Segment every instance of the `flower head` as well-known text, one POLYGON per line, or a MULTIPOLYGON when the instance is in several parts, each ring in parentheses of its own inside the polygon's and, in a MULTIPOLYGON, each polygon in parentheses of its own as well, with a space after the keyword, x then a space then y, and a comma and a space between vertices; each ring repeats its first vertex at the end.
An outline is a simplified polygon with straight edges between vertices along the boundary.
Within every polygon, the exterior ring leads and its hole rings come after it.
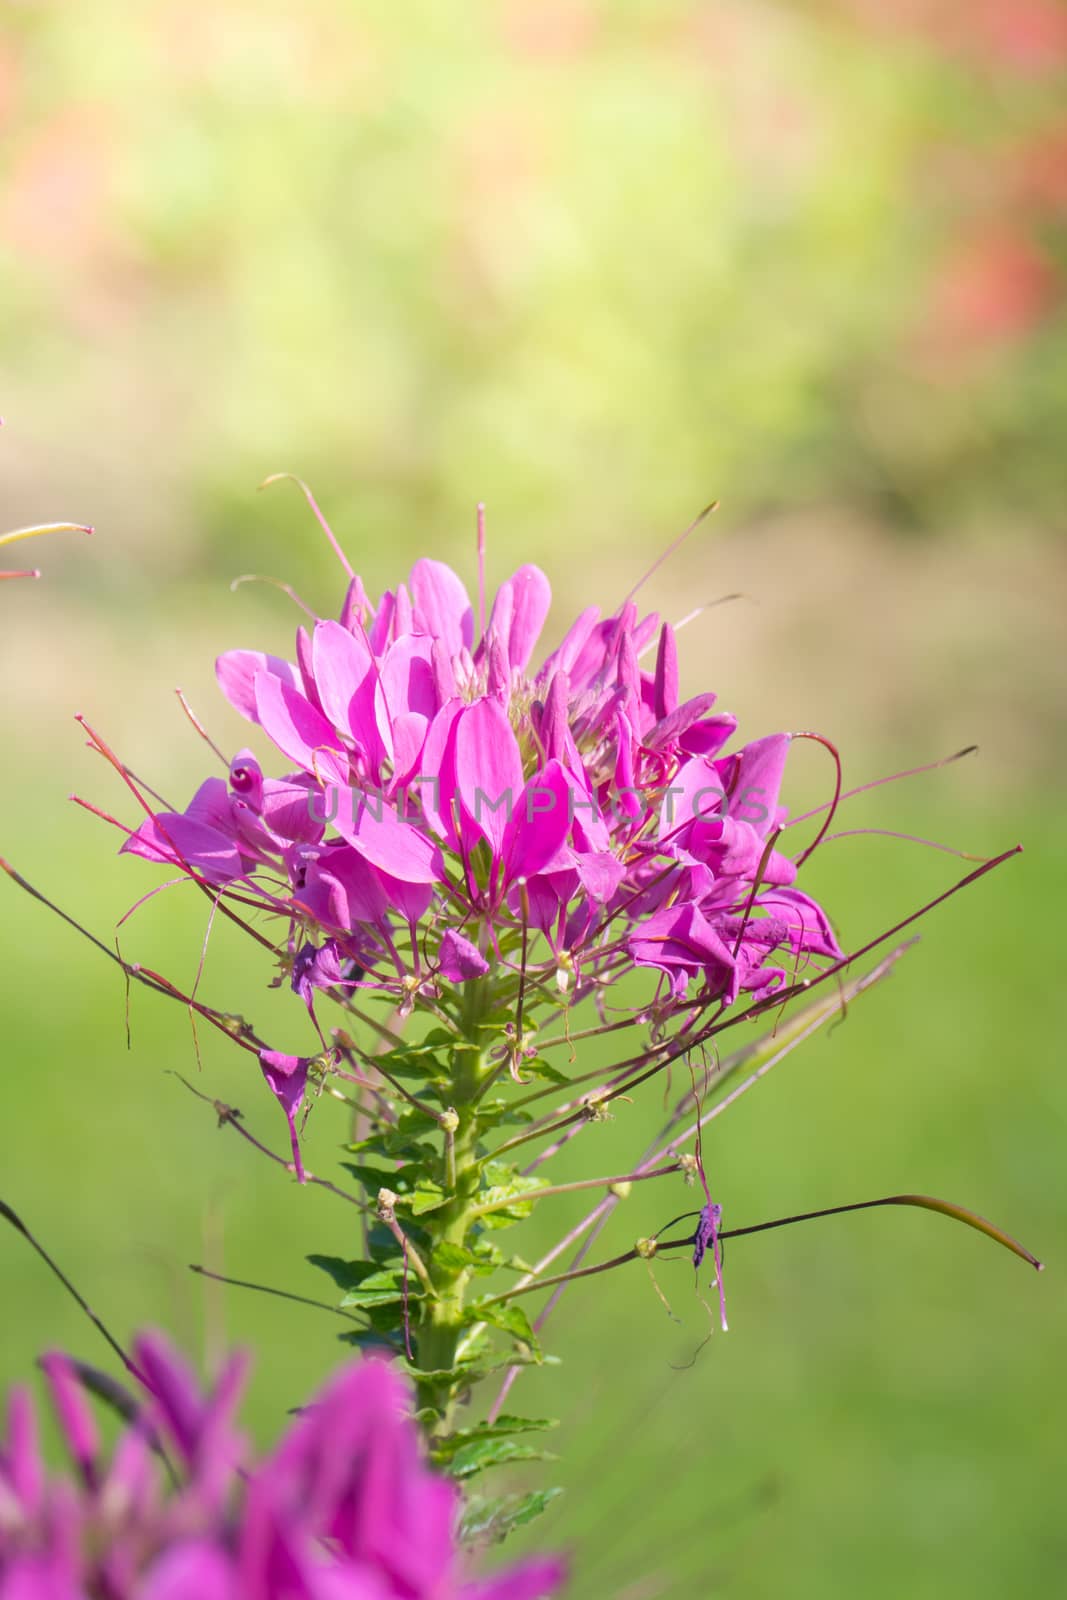
POLYGON ((794 887, 798 863, 776 847, 786 816, 779 797, 791 736, 777 733, 725 751, 737 728, 708 692, 680 701, 675 630, 628 604, 611 618, 586 610, 540 667, 530 665, 551 603, 548 581, 535 566, 522 567, 497 592, 483 636, 475 640, 473 609, 460 578, 441 562, 425 559, 373 608, 359 579, 352 579, 338 618, 298 629, 292 662, 246 648, 226 652, 217 663, 218 684, 233 707, 267 736, 283 770, 269 777, 248 749, 235 755, 227 776, 207 779, 183 813, 150 813, 123 847, 287 919, 293 985, 311 1007, 315 992, 377 991, 408 1009, 421 997, 447 1004, 450 992, 489 974, 556 978, 537 989, 542 1001, 597 993, 634 966, 653 974, 657 1017, 728 1007, 743 992, 770 994, 808 961, 841 956, 829 922, 817 904, 794 887))

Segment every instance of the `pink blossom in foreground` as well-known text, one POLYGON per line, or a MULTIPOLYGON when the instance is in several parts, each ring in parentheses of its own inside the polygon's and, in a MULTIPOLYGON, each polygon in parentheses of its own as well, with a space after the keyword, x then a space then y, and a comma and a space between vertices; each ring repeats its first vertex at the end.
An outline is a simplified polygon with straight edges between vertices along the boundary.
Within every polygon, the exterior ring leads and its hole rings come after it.
POLYGON ((482 1581, 466 1577, 455 1540, 459 1492, 425 1465, 406 1383, 382 1361, 354 1361, 338 1372, 291 1426, 274 1453, 257 1464, 233 1424, 247 1363, 233 1359, 207 1396, 182 1361, 159 1334, 145 1334, 136 1342, 135 1360, 150 1396, 136 1422, 121 1436, 108 1459, 101 1450, 95 1424, 70 1361, 54 1353, 41 1361, 75 1476, 49 1473, 39 1453, 33 1404, 20 1387, 10 1394, 6 1437, 0 1440, 0 1600, 80 1600, 91 1595, 116 1600, 389 1600, 542 1600, 559 1589, 565 1573, 559 1560, 537 1558, 482 1581))

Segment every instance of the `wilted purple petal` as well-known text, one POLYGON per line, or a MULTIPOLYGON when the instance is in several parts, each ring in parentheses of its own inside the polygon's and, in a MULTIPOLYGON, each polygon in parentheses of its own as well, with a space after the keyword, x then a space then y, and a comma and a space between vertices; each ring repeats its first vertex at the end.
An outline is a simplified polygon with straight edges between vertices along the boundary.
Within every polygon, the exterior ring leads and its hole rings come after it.
POLYGON ((489 965, 473 943, 454 929, 448 929, 443 936, 437 953, 442 976, 451 982, 457 983, 483 976, 489 972, 489 965))
POLYGON ((722 1215, 722 1206, 717 1204, 705 1204, 700 1212, 693 1240, 693 1268, 699 1268, 704 1258, 707 1249, 720 1227, 722 1215))
POLYGON ((289 1127, 293 1157, 297 1178, 301 1183, 306 1182, 297 1133, 296 1120, 304 1101, 310 1058, 302 1058, 279 1052, 263 1050, 259 1054, 260 1065, 268 1085, 282 1107, 289 1127))

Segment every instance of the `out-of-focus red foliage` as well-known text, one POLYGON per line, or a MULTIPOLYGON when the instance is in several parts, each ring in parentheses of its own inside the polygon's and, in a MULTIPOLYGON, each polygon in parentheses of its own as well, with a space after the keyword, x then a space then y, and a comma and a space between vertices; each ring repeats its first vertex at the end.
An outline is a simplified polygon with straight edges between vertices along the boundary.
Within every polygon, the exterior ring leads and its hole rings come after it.
POLYGON ((843 0, 847 9, 861 22, 887 36, 922 38, 939 50, 988 68, 1027 73, 1043 73, 1067 65, 1067 6, 1060 0, 900 0, 888 6, 884 0, 843 0))
POLYGON ((936 272, 930 291, 928 337, 932 348, 942 355, 959 355, 978 348, 986 349, 1026 337, 1058 307, 1064 291, 1060 275, 1048 257, 1026 233, 1004 227, 961 239, 936 272))

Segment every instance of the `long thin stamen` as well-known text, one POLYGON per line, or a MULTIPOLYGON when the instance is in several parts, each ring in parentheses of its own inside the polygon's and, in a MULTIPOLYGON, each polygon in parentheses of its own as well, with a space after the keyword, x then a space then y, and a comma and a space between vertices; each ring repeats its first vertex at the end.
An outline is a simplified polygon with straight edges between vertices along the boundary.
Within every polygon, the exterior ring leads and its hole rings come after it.
POLYGON ((486 510, 484 502, 478 502, 476 509, 476 522, 479 616, 479 641, 484 640, 486 628, 486 510))
POLYGON ((309 486, 297 475, 285 472, 268 475, 259 486, 260 490, 281 481, 292 481, 300 488, 312 511, 348 578, 352 580, 356 575, 339 543, 328 524, 309 486))
POLYGON ((870 836, 886 837, 919 845, 943 853, 949 854, 959 859, 980 862, 985 862, 991 859, 917 836, 891 830, 874 827, 845 830, 823 835, 822 844, 849 837, 870 836))
POLYGON ((696 529, 713 513, 718 509, 719 503, 716 499, 704 507, 687 527, 671 543, 660 555, 634 585, 621 602, 620 611, 627 605, 654 574, 682 545, 696 529))
POLYGON ((230 591, 235 592, 239 587, 252 583, 262 583, 277 589, 291 599, 304 614, 315 623, 318 619, 315 612, 300 596, 294 588, 285 581, 263 574, 251 573, 239 575, 230 582, 230 591))
MULTIPOLYGON (((979 747, 972 744, 948 756, 927 764, 882 777, 844 792, 839 797, 840 802, 882 786, 940 769, 977 752, 979 747)), ((784 826, 793 827, 820 814, 833 803, 827 802, 819 806, 789 819, 784 826)))
POLYGON ((180 687, 175 689, 175 693, 186 716, 198 734, 208 745, 223 765, 228 769, 230 764, 224 754, 211 738, 193 711, 182 690, 180 687))
POLYGON ((841 798, 843 775, 840 754, 832 741, 817 732, 805 731, 795 733, 790 736, 795 739, 806 739, 821 744, 831 755, 835 764, 835 786, 824 820, 814 840, 797 856, 795 865, 799 868, 810 856, 822 841, 830 826, 841 798))

